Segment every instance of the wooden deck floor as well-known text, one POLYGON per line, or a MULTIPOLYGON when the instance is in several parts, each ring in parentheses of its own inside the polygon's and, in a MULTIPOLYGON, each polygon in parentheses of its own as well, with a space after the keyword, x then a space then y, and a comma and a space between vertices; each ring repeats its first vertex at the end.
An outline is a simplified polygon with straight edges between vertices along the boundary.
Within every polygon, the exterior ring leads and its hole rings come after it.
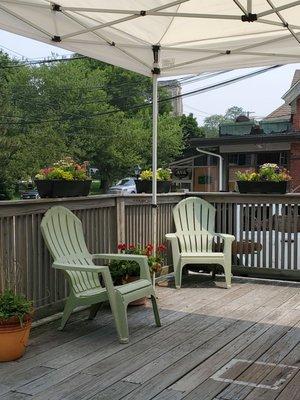
POLYGON ((35 328, 32 333, 30 346, 25 356, 17 362, 0 364, 0 400, 59 400, 81 400, 85 399, 100 400, 180 400, 300 400, 300 284, 269 284, 250 281, 235 280, 231 290, 225 290, 223 282, 205 282, 195 284, 187 281, 181 291, 168 287, 157 288, 161 308, 162 328, 154 327, 151 308, 131 308, 129 312, 130 340, 129 345, 120 345, 117 341, 111 316, 108 309, 102 310, 94 321, 85 321, 86 312, 76 314, 63 333, 56 330, 57 322, 35 328))

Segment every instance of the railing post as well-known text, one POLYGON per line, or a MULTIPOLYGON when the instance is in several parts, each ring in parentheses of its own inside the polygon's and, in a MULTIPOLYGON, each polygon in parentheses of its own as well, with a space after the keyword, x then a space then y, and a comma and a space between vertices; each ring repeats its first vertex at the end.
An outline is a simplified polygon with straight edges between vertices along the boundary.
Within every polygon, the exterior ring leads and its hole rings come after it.
POLYGON ((121 197, 116 197, 116 222, 117 226, 116 228, 117 236, 117 244, 121 243, 125 243, 126 239, 125 228, 125 198, 120 196, 121 197))

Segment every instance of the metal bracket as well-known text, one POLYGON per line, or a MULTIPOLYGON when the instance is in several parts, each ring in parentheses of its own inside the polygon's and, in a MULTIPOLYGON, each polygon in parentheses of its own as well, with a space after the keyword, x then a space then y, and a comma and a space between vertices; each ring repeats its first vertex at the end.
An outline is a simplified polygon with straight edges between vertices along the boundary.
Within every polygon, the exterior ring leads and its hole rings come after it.
POLYGON ((151 72, 152 72, 152 74, 156 75, 160 75, 161 70, 159 69, 161 68, 155 67, 154 67, 151 72))
POLYGON ((249 14, 245 14, 241 16, 241 21, 246 22, 252 22, 257 21, 258 17, 257 19, 257 14, 247 13, 249 14))
POLYGON ((61 12, 62 11, 61 6, 55 3, 53 3, 52 6, 52 10, 54 11, 61 12))

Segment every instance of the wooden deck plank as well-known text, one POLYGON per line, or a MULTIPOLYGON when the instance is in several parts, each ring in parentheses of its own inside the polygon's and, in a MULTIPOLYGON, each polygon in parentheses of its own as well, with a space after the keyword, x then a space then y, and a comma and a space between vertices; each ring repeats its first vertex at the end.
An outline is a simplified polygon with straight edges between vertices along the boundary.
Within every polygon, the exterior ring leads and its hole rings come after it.
MULTIPOLYGON (((117 342, 110 310, 103 310, 94 321, 81 321, 79 313, 67 328, 67 332, 54 332, 57 322, 33 330, 32 346, 22 360, 0 365, 0 380, 1 400, 182 400, 209 400, 225 398, 229 400, 296 400, 298 393, 295 388, 300 374, 293 373, 278 391, 251 387, 237 389, 233 384, 212 380, 211 376, 231 360, 238 358, 276 364, 280 362, 299 367, 299 333, 300 309, 299 284, 259 283, 254 281, 238 280, 230 291, 223 289, 224 283, 196 282, 189 280, 180 291, 167 287, 157 287, 163 323, 161 328, 154 327, 152 313, 149 307, 129 310, 129 316, 131 335, 129 344, 121 345, 117 342)), ((248 379, 255 379, 264 384, 285 375, 276 365, 268 370, 243 364, 227 372, 248 379)))
MULTIPOLYGON (((141 365, 150 360, 159 356, 162 352, 167 351, 170 346, 172 347, 176 346, 176 341, 174 344, 174 332, 184 326, 183 336, 179 337, 179 342, 185 339, 186 330, 192 324, 200 321, 193 318, 193 314, 181 314, 181 319, 173 323, 156 332, 151 336, 145 338, 139 342, 133 345, 134 339, 129 346, 119 346, 119 350, 116 354, 102 360, 86 370, 86 373, 94 374, 101 373, 101 385, 97 382, 91 385, 87 388, 83 386, 82 390, 78 389, 76 394, 79 399, 86 394, 87 390, 91 395, 105 389, 111 384, 115 383, 128 374, 128 368, 132 368, 136 369, 141 365), (144 353, 148 347, 152 351, 144 353), (184 318, 185 323, 182 325, 182 318, 184 318), (145 353, 144 359, 140 356, 145 353), (156 343, 161 344, 158 348, 156 343)), ((200 316, 202 321, 197 330, 205 329, 205 326, 217 322, 219 318, 208 316, 200 316)), ((198 303, 198 311, 204 309, 203 300, 195 300, 191 308, 197 310, 198 303)), ((238 295, 233 291, 226 291, 226 296, 236 299, 238 295)), ((249 291, 244 288, 239 288, 240 295, 249 291)), ((219 308, 219 303, 217 300, 214 309, 219 308)), ((212 308, 212 303, 207 306, 212 308)))
MULTIPOLYGON (((164 371, 148 381, 139 388, 124 398, 124 399, 129 400, 140 398, 145 400, 153 398, 159 393, 189 372, 206 359, 251 327, 258 319, 262 318, 262 311, 258 308, 250 313, 246 305, 246 310, 241 311, 239 315, 235 315, 232 317, 235 321, 234 323, 217 336, 196 348, 192 348, 190 353, 183 357, 173 364, 167 367, 164 371), (247 320, 242 320, 247 316, 247 320)), ((262 305, 271 294, 267 295, 268 290, 264 290, 265 296, 259 296, 262 305)))
POLYGON ((276 400, 299 400, 300 398, 300 372, 297 373, 297 374, 289 384, 276 398, 276 400))
MULTIPOLYGON (((20 392, 33 395, 45 390, 51 386, 56 384, 78 372, 117 352, 126 347, 131 346, 141 340, 158 332, 163 330, 167 324, 159 328, 144 323, 142 328, 140 328, 136 333, 136 327, 132 329, 135 333, 131 335, 131 342, 127 345, 120 345, 117 340, 114 332, 104 337, 101 342, 99 351, 93 350, 87 354, 66 365, 31 383, 19 388, 20 392)), ((201 298, 191 303, 189 296, 183 292, 183 296, 179 292, 179 297, 186 297, 186 301, 179 308, 177 303, 177 311, 174 313, 170 313, 171 317, 168 323, 170 324, 179 319, 183 318, 187 315, 186 310, 192 311, 198 307, 197 304, 203 302, 209 302, 208 298, 205 299, 205 295, 199 296, 201 298)), ((211 297, 216 296, 216 300, 222 297, 223 289, 218 289, 211 293, 211 297)), ((171 302, 166 302, 168 306, 175 306, 176 300, 173 298, 171 302)), ((46 359, 42 359, 39 363, 44 363, 46 359)), ((44 353, 38 356, 43 358, 44 353)), ((165 316, 167 320, 169 315, 165 316)))
MULTIPOLYGON (((276 366, 278 364, 282 364, 283 360, 298 343, 300 338, 299 333, 299 325, 290 330, 270 347, 267 351, 257 358, 245 358, 253 362, 251 365, 243 364, 238 373, 234 377, 234 379, 244 382, 251 382, 258 386, 261 385, 268 385, 268 379, 272 376, 271 372, 274 370, 275 374, 281 373, 276 366), (275 364, 274 366, 266 366, 270 363, 275 364), (261 362, 264 364, 259 364, 256 362, 261 362)), ((220 397, 230 400, 240 399, 244 400, 253 389, 252 387, 231 383, 225 390, 220 393, 220 397)))

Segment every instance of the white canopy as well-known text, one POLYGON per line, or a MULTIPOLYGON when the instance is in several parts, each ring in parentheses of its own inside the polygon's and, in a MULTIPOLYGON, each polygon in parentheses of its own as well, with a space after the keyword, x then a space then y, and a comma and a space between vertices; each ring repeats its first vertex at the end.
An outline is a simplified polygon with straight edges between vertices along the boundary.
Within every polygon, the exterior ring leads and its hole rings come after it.
MULTIPOLYGON (((149 76, 153 76, 153 126, 152 167, 154 172, 157 170, 157 117, 158 113, 157 82, 158 76, 170 76, 257 66, 300 62, 300 1, 282 0, 53 0, 0 0, 0 29, 44 42, 149 76)), ((156 173, 153 174, 152 189, 153 219, 153 242, 156 243, 157 199, 156 173)))
POLYGON ((116 65, 150 76, 153 68, 153 45, 159 45, 159 64, 161 76, 166 76, 198 73, 204 71, 224 70, 237 68, 298 62, 300 58, 300 1, 280 0, 101 0, 0 0, 0 29, 28 37, 116 65))

